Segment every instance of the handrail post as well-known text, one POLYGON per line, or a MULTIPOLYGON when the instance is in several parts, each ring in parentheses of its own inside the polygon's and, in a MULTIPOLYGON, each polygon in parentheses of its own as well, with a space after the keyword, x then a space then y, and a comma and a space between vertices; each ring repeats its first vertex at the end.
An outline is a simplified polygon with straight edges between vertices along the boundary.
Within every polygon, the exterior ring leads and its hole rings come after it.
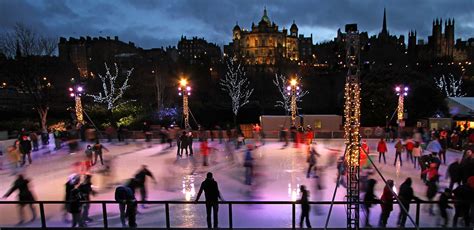
POLYGON ((233 227, 232 211, 232 203, 229 202, 228 207, 229 223, 229 228, 232 229, 233 227))
POLYGON ((416 203, 416 213, 415 222, 417 226, 419 226, 420 212, 420 203, 418 200, 416 203))
POLYGON ((39 202, 40 215, 41 223, 41 228, 47 228, 46 221, 45 217, 44 206, 43 202, 39 202))
POLYGON ((166 228, 169 229, 170 227, 170 223, 169 208, 169 203, 165 203, 165 207, 166 221, 166 228))
POLYGON ((108 222, 107 211, 107 207, 105 202, 102 202, 102 210, 103 220, 103 224, 105 229, 108 229, 108 222))
POLYGON ((296 227, 295 217, 296 215, 296 207, 295 203, 292 203, 292 228, 295 229, 296 227))

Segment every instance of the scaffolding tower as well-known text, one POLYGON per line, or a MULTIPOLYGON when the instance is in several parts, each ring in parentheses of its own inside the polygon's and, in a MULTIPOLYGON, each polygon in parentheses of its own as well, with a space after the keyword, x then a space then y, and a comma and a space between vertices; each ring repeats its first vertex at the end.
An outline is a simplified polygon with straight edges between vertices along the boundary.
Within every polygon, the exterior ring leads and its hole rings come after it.
POLYGON ((344 127, 345 135, 345 142, 346 146, 345 159, 347 167, 347 193, 346 197, 347 205, 347 229, 359 229, 359 192, 360 148, 360 80, 359 55, 360 51, 359 34, 356 24, 346 25, 346 66, 348 70, 346 78, 344 97, 345 97, 344 113, 345 119, 344 127))

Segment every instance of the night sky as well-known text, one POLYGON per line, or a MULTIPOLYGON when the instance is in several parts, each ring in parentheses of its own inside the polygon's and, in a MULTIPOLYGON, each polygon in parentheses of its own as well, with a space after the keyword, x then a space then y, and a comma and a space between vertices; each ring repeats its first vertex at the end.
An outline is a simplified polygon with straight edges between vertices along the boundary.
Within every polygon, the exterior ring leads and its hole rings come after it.
POLYGON ((49 36, 77 37, 82 36, 119 36, 120 40, 133 42, 141 47, 148 48, 172 45, 176 45, 181 35, 205 37, 208 41, 223 45, 231 41, 231 31, 236 22, 243 28, 249 29, 252 22, 258 23, 266 6, 270 19, 281 27, 289 28, 293 20, 298 24, 299 32, 309 36, 312 32, 314 43, 334 39, 338 28, 343 28, 346 23, 358 23, 360 31, 368 31, 370 35, 379 33, 382 25, 383 8, 387 7, 387 17, 389 33, 398 35, 403 34, 407 37, 408 30, 416 28, 419 37, 426 39, 431 32, 432 20, 437 17, 448 18, 455 18, 455 37, 465 39, 474 37, 474 0, 394 0, 390 1, 372 0, 328 0, 324 1, 306 0, 269 0, 265 1, 247 0, 165 0, 161 1, 151 0, 0 0, 0 27, 2 31, 9 30, 18 22, 28 25, 49 36))

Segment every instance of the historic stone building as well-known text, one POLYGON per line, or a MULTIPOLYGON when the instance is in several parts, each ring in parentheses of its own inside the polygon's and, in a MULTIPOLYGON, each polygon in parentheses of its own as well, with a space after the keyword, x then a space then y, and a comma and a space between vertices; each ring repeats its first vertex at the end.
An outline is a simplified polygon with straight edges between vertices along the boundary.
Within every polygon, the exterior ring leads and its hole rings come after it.
POLYGON ((315 57, 312 50, 312 37, 306 37, 298 34, 298 28, 294 21, 289 31, 285 28, 279 31, 279 26, 269 19, 266 8, 264 9, 263 16, 256 26, 253 22, 250 31, 244 28, 240 28, 238 24, 233 28, 233 41, 224 47, 224 55, 235 57, 242 60, 246 65, 274 65, 282 61, 299 62, 303 59, 311 61, 315 57))
POLYGON ((459 61, 464 61, 469 59, 469 53, 472 53, 474 44, 472 45, 468 42, 463 41, 460 39, 455 40, 455 19, 447 19, 444 24, 444 34, 443 31, 443 19, 435 19, 432 24, 432 34, 428 38, 428 42, 426 45, 423 39, 417 40, 417 31, 410 31, 408 35, 408 53, 422 60, 434 60, 438 59, 458 62, 459 61))

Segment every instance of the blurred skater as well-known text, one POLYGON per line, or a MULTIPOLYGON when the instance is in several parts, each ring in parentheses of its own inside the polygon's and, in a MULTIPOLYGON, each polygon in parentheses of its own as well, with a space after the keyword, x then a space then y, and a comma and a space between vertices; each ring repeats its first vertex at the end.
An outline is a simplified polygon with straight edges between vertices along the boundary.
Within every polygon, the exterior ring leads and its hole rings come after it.
MULTIPOLYGON (((11 195, 11 194, 17 190, 18 190, 18 201, 23 202, 32 202, 36 201, 28 185, 29 184, 29 180, 24 178, 22 174, 19 174, 17 178, 14 182, 10 189, 7 191, 3 197, 4 199, 11 195)), ((23 224, 25 219, 23 209, 27 204, 30 208, 32 215, 30 222, 33 222, 36 218, 36 212, 33 203, 20 203, 19 206, 19 217, 20 219, 18 225, 23 224)))
POLYGON ((309 192, 304 185, 301 185, 300 188, 301 195, 301 199, 297 202, 301 204, 301 211, 300 224, 300 228, 303 228, 303 223, 305 220, 306 226, 307 228, 311 228, 311 226, 309 218, 310 207, 309 202, 309 192))

